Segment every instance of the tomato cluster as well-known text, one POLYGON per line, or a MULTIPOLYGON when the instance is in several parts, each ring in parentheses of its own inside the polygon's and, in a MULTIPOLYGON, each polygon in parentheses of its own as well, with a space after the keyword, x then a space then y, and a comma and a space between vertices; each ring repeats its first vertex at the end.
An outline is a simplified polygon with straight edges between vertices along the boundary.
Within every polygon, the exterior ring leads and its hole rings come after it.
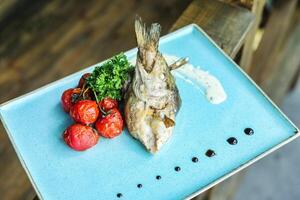
POLYGON ((96 145, 100 137, 101 136, 107 138, 113 138, 121 134, 124 124, 121 113, 118 109, 118 101, 114 99, 109 98, 105 98, 99 102, 96 101, 95 98, 89 88, 86 87, 85 81, 90 74, 88 73, 82 76, 78 84, 77 88, 72 88, 64 91, 61 97, 61 103, 63 108, 65 112, 69 113, 69 114, 75 123, 68 127, 63 133, 63 138, 67 145, 73 149, 77 151, 83 151, 90 148, 95 145, 96 145))

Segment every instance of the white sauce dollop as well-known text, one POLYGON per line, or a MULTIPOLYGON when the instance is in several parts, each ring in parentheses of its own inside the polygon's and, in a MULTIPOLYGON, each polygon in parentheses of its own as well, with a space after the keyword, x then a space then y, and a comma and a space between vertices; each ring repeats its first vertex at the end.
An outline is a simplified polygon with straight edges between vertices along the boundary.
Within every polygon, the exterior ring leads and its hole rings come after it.
MULTIPOLYGON (((181 78, 187 82, 193 85, 194 85, 202 90, 204 90, 204 94, 209 102, 213 104, 219 104, 223 102, 227 99, 227 95, 222 85, 218 79, 207 71, 201 70, 198 66, 197 68, 192 65, 188 63, 184 65, 175 70, 171 70, 173 75, 181 78)), ((169 55, 163 55, 166 60, 167 64, 170 65, 172 64, 179 59, 178 57, 169 55)), ((129 61, 132 65, 136 65, 136 58, 134 58, 129 61)))

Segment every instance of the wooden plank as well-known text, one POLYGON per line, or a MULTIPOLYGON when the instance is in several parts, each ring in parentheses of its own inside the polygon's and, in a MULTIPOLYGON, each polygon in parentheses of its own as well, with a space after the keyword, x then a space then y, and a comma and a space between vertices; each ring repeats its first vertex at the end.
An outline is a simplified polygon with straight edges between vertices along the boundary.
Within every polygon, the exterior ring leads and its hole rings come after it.
POLYGON ((256 0, 221 0, 221 1, 233 4, 233 5, 237 5, 247 8, 251 10, 253 7, 254 2, 252 2, 256 0))
POLYGON ((210 190, 207 191, 202 193, 192 199, 193 200, 209 200, 209 198, 210 190))
POLYGON ((291 83, 290 88, 287 90, 290 91, 294 90, 299 80, 300 74, 300 66, 298 70, 295 74, 294 77, 294 78, 291 83))
POLYGON ((266 80, 263 81, 261 85, 264 90, 272 99, 276 103, 280 103, 283 99, 284 95, 289 91, 291 85, 296 77, 298 78, 298 74, 300 67, 300 55, 299 57, 300 49, 300 23, 298 23, 295 29, 289 36, 283 48, 282 52, 278 55, 279 59, 278 63, 274 63, 276 71, 275 69, 266 80))
POLYGON ((18 0, 1 0, 0 3, 0 21, 4 18, 6 17, 16 4, 18 0))
POLYGON ((244 176, 245 172, 246 171, 242 171, 227 179, 223 182, 217 185, 210 190, 209 195, 209 200, 230 200, 234 198, 235 194, 235 193, 238 189, 241 182, 244 176))
POLYGON ((243 47, 241 59, 239 64, 247 73, 250 69, 250 67, 252 60, 254 51, 253 46, 254 39, 260 23, 261 21, 263 9, 265 4, 265 0, 254 0, 252 9, 251 9, 255 16, 255 20, 253 25, 245 41, 245 43, 243 47))
POLYGON ((274 70, 274 61, 278 59, 278 54, 289 29, 290 23, 296 8, 297 0, 287 0, 285 1, 281 1, 281 3, 277 4, 272 12, 268 22, 265 29, 264 34, 260 43, 260 44, 254 54, 250 70, 250 76, 259 84, 268 78, 270 72, 274 70))
POLYGON ((190 23, 194 23, 198 25, 231 57, 235 57, 241 46, 254 20, 254 16, 249 10, 215 0, 194 0, 184 12, 172 27, 171 31, 175 30, 190 23))

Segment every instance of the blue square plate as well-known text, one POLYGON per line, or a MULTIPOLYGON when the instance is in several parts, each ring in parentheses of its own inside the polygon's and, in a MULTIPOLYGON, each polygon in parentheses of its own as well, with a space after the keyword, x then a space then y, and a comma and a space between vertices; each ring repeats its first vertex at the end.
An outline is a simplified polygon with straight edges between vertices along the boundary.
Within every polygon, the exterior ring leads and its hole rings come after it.
MULTIPOLYGON (((76 85, 81 75, 86 72, 92 71, 93 66, 45 86, 30 93, 1 105, 0 111, 2 121, 22 164, 28 175, 40 199, 50 200, 54 199, 58 200, 77 199, 84 200, 101 199, 153 199, 159 200, 191 198, 209 188, 285 144, 299 136, 299 131, 232 60, 224 54, 208 36, 196 25, 189 25, 162 38, 160 46, 161 52, 181 57, 189 57, 192 64, 208 71, 219 79, 224 87, 228 97, 224 103, 217 105, 210 104, 197 88, 177 76, 176 80, 182 99, 182 105, 176 119, 176 126, 173 136, 160 152, 155 155, 148 153, 139 142, 133 139, 126 130, 118 137, 112 140, 101 139, 96 147, 84 152, 75 152, 64 144, 61 135, 65 128, 72 123, 71 118, 61 109, 60 98, 63 91, 76 85), (230 137, 235 137, 239 142, 235 145, 229 145, 226 140, 230 137), (254 134, 250 136, 243 133, 246 127, 254 129, 254 134), (205 154, 208 149, 213 149, 216 155, 209 158, 205 154), (198 157, 199 162, 192 162, 192 157, 198 157), (181 167, 180 171, 173 170, 177 166, 181 167), (136 184, 143 184, 139 189, 136 184), (119 198, 118 193, 123 195, 119 198), (155 178, 160 175, 160 179, 155 178)), ((136 55, 136 48, 125 53, 130 59, 136 55)))

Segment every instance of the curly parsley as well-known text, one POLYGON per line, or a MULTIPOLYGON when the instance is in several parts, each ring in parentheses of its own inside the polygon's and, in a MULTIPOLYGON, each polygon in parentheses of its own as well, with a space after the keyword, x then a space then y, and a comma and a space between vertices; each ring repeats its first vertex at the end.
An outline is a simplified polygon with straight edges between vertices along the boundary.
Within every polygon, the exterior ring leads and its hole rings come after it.
POLYGON ((96 66, 94 70, 91 75, 87 78, 86 83, 88 88, 92 89, 95 95, 97 102, 101 101, 104 97, 109 97, 113 99, 121 100, 122 97, 121 90, 124 83, 129 77, 129 72, 135 68, 128 62, 128 61, 126 56, 122 53, 120 53, 110 59, 100 66, 96 66))

